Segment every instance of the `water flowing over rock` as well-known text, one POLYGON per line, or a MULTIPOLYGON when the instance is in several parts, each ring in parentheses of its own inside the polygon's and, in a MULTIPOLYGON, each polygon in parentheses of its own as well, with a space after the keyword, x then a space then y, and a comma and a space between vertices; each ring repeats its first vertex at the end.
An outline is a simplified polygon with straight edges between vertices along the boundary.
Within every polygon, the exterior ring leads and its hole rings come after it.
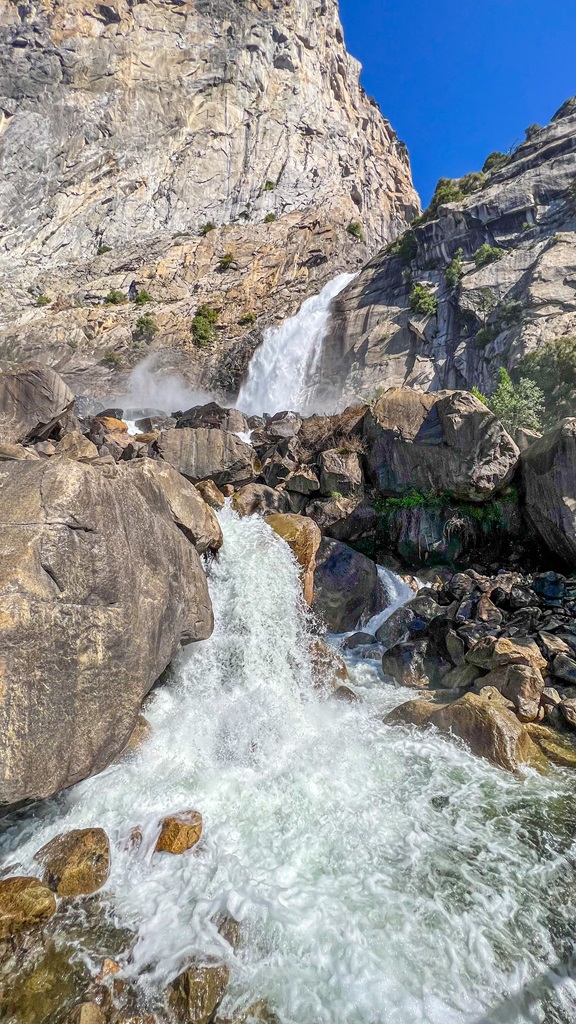
POLYGON ((197 553, 174 523, 168 502, 156 485, 145 486, 145 476, 126 467, 91 467, 70 461, 52 460, 40 462, 13 462, 0 464, 0 511, 4 540, 2 552, 2 687, 5 697, 0 706, 0 729, 4 738, 0 799, 2 803, 47 796, 105 767, 123 749, 135 725, 142 699, 182 644, 208 637, 212 627, 212 613, 204 573, 197 553))

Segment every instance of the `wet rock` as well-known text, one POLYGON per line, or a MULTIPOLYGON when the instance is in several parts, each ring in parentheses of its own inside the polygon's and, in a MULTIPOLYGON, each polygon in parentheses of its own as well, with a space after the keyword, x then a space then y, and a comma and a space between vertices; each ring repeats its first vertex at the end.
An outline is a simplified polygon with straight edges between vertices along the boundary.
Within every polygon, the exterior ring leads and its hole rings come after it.
POLYGON ((567 643, 558 636, 544 631, 539 631, 538 636, 542 648, 546 657, 550 660, 554 658, 556 654, 570 654, 571 649, 567 643))
POLYGON ((191 967, 180 974, 170 985, 168 991, 168 999, 171 1009, 177 1020, 183 1024, 208 1024, 213 1018, 224 996, 230 977, 230 970, 227 965, 215 966, 191 967))
POLYGON ((106 1015, 103 1009, 97 1003, 91 1002, 86 1002, 75 1008, 69 1017, 67 1024, 106 1024, 106 1015))
POLYGON ((495 687, 506 697, 513 702, 520 720, 526 722, 534 721, 538 715, 541 696, 545 686, 543 677, 539 671, 528 665, 522 664, 507 664, 496 667, 487 675, 483 679, 484 685, 495 687))
POLYGON ((263 484, 253 483, 237 489, 232 499, 232 508, 241 516, 246 516, 257 514, 265 516, 275 512, 286 513, 290 511, 290 503, 286 494, 282 491, 267 486, 263 484))
POLYGON ((333 699, 346 703, 355 703, 360 699, 357 693, 353 690, 351 686, 341 685, 335 689, 332 695, 333 699))
POLYGON ((183 644, 208 637, 212 630, 212 613, 206 578, 197 552, 174 523, 166 497, 145 470, 130 466, 90 466, 69 460, 53 459, 44 461, 0 463, 0 520, 10 541, 0 553, 0 587, 3 615, 0 624, 0 689, 6 697, 0 704, 0 731, 5 745, 6 765, 0 784, 0 803, 46 797, 106 767, 124 749, 138 717, 143 698, 183 644))
POLYGON ((249 1006, 246 1010, 231 1018, 216 1017, 215 1024, 253 1024, 253 1022, 261 1022, 261 1024, 280 1024, 280 1019, 271 1009, 269 1005, 266 1001, 262 1000, 249 1006))
POLYGON ((561 767, 576 768, 576 744, 567 737, 548 727, 534 723, 524 726, 531 738, 549 761, 561 767))
POLYGON ((511 479, 519 457, 518 449, 496 418, 470 392, 452 391, 423 393, 409 388, 389 388, 372 406, 365 419, 366 464, 372 481, 379 491, 387 495, 402 495, 415 490, 423 492, 452 492, 457 499, 480 501, 489 499, 511 479))
POLYGON ((197 811, 191 810, 167 817, 162 821, 160 834, 155 845, 156 852, 165 852, 179 855, 190 849, 198 843, 202 834, 202 815, 197 811))
POLYGON ((226 499, 224 495, 212 480, 199 481, 195 486, 197 490, 205 501, 207 505, 216 510, 220 509, 224 506, 226 499))
POLYGON ((108 878, 110 867, 110 850, 108 838, 104 830, 99 828, 79 829, 57 836, 38 851, 35 857, 44 866, 43 883, 60 897, 75 897, 82 894, 92 894, 101 888, 108 878))
POLYGON ((0 985, 0 1019, 15 1024, 54 1024, 69 1020, 69 1015, 82 999, 90 983, 90 976, 85 964, 72 945, 63 945, 50 938, 44 942, 42 940, 19 950, 19 955, 11 961, 13 969, 8 985, 0 985))
POLYGON ((444 734, 460 737, 474 753, 487 759, 497 766, 512 771, 517 771, 523 764, 542 769, 546 765, 543 758, 527 732, 512 712, 474 693, 468 693, 453 703, 438 709, 430 716, 430 722, 444 734))
POLYGON ((382 659, 382 669, 385 674, 392 677, 397 685, 415 688, 427 687, 430 682, 426 669, 425 662, 427 645, 426 641, 409 642, 411 641, 397 644, 384 653, 382 659))
POLYGON ((445 642, 446 649, 451 660, 454 665, 458 666, 462 664, 465 658, 466 648, 463 641, 454 630, 450 629, 446 633, 445 642))
POLYGON ((476 610, 476 615, 478 620, 490 625, 499 625, 503 622, 503 617, 502 613, 489 598, 487 594, 483 594, 480 598, 476 610))
POLYGON ((289 546, 301 567, 304 598, 311 605, 315 591, 315 572, 317 565, 317 554, 320 546, 321 536, 318 526, 311 520, 306 517, 289 514, 274 513, 267 517, 267 523, 289 546))
POLYGON ((347 637, 344 641, 342 647, 346 650, 353 650, 359 647, 367 645, 371 645, 376 643, 376 638, 373 634, 363 631, 358 631, 347 637))
POLYGON ((324 538, 320 544, 314 578, 314 593, 313 608, 323 619, 330 632, 346 632, 354 629, 374 615, 385 602, 375 563, 350 547, 330 538, 324 538))
POLYGON ((0 940, 31 929, 46 922, 56 911, 56 901, 51 890, 35 877, 12 877, 0 880, 0 940))
POLYGON ((426 725, 437 706, 429 700, 420 698, 408 701, 394 708, 384 719, 384 723, 388 725, 401 725, 421 727, 426 725))
POLYGON ((247 433, 249 429, 245 416, 238 409, 221 407, 216 402, 211 402, 204 405, 191 408, 182 414, 177 420, 176 425, 177 429, 202 427, 218 429, 235 433, 247 433))
POLYGON ((198 428, 184 428, 177 430, 162 431, 155 443, 155 447, 160 457, 194 483, 208 479, 213 480, 219 488, 226 484, 232 484, 237 487, 252 480, 260 474, 260 464, 254 449, 232 433, 223 430, 202 427, 198 428))
POLYGON ((36 365, 0 375, 0 438, 3 443, 20 443, 27 440, 41 440, 50 436, 55 429, 73 418, 74 395, 58 374, 47 366, 36 365))
POLYGON ((487 670, 511 664, 526 665, 540 672, 545 671, 547 667, 546 659, 542 655, 535 641, 530 638, 513 638, 488 636, 482 638, 475 643, 466 654, 466 661, 479 667, 487 670))
POLYGON ((576 728, 576 698, 568 698, 562 700, 558 707, 565 721, 574 728, 576 728))
POLYGON ((345 497, 363 494, 363 473, 360 458, 356 451, 348 451, 343 447, 322 452, 319 458, 320 474, 320 485, 322 493, 328 496, 335 494, 345 497))
POLYGON ((322 639, 314 639, 310 645, 310 653, 312 668, 315 684, 320 687, 327 687, 335 690, 344 682, 349 682, 349 674, 345 663, 332 646, 322 639))
POLYGON ((447 672, 442 678, 442 686, 451 689, 462 689, 472 686, 478 677, 482 675, 481 670, 475 665, 464 662, 447 672))

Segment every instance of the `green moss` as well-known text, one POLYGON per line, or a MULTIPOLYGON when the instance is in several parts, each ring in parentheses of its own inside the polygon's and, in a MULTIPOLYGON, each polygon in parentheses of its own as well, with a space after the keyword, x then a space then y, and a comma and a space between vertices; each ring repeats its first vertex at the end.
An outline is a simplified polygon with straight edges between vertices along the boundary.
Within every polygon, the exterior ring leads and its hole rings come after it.
POLYGON ((96 254, 98 256, 100 256, 112 251, 111 247, 105 244, 103 244, 98 247, 96 254))
POLYGON ((264 223, 272 223, 276 221, 276 215, 273 213, 268 213, 264 219, 264 223))
POLYGON ((107 295, 104 300, 105 304, 110 305, 117 305, 126 303, 128 301, 125 293, 120 290, 116 289, 112 289, 107 295))
POLYGON ((198 309, 192 321, 191 329, 194 342, 198 347, 208 347, 214 338, 215 330, 215 326, 219 315, 218 311, 206 304, 202 304, 198 309))
POLYGON ((122 365, 123 360, 120 354, 109 348, 104 354, 102 362, 112 368, 116 368, 122 365))
POLYGON ((50 304, 52 300, 48 296, 41 294, 37 299, 35 305, 38 307, 42 307, 46 306, 50 304))
POLYGON ((256 322, 256 316, 253 312, 249 312, 240 317, 238 321, 239 326, 250 326, 256 322))
POLYGON ((207 236, 211 231, 215 230, 216 226, 213 222, 209 222, 199 227, 199 234, 203 237, 207 236))
POLYGON ((380 519, 380 527, 388 530, 400 513, 417 509, 449 509, 455 511, 462 518, 470 520, 487 530, 501 528, 505 521, 505 507, 518 505, 518 493, 516 488, 510 488, 507 493, 497 499, 481 503, 466 502, 458 499, 449 491, 437 492, 425 492, 411 491, 400 497, 378 497, 373 502, 373 507, 380 519))
POLYGON ((274 191, 276 188, 276 183, 270 180, 267 180, 264 186, 264 191, 267 192, 274 191))

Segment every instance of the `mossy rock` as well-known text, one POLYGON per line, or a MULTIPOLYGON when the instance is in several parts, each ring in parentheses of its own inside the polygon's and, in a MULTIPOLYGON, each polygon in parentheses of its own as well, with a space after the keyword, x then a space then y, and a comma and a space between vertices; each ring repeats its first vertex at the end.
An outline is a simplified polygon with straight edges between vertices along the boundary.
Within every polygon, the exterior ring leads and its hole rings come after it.
POLYGON ((546 726, 534 723, 529 723, 525 727, 531 738, 547 758, 554 764, 561 767, 576 768, 576 744, 566 736, 546 726))
POLYGON ((36 859, 44 865, 43 882, 60 897, 73 897, 83 894, 92 894, 102 887, 107 879, 110 868, 110 852, 107 834, 101 828, 88 828, 69 832, 55 837, 36 854, 36 859))
POLYGON ((56 911, 56 901, 52 892, 35 877, 18 876, 5 879, 0 881, 0 940, 45 923, 56 911))

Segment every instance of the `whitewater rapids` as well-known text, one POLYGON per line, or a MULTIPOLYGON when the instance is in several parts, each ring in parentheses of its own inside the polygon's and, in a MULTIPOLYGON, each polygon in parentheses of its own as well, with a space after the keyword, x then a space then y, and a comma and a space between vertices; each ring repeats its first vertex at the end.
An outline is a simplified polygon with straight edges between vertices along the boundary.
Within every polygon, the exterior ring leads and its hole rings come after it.
POLYGON ((17 818, 4 835, 4 862, 38 875, 33 853, 53 836, 74 827, 105 827, 112 843, 112 871, 104 891, 116 923, 138 934, 126 970, 148 994, 157 991, 194 958, 227 960, 232 968, 232 983, 220 1013, 224 1018, 264 997, 284 1024, 522 1024, 532 1021, 567 1024, 576 1018, 576 988, 572 982, 549 983, 543 996, 536 981, 551 966, 573 954, 574 785, 567 772, 516 779, 433 734, 382 726, 383 713, 413 693, 384 685, 368 663, 350 670, 364 700, 355 705, 322 700, 313 687, 308 647, 310 620, 302 601, 297 566, 287 546, 257 517, 241 519, 227 508, 220 515, 226 543, 208 571, 216 623, 213 637, 181 654, 173 682, 158 689, 146 714, 155 729, 152 738, 132 759, 82 783, 28 818, 17 818), (202 811, 205 831, 200 846, 181 857, 152 853, 160 817, 190 807, 202 811), (243 943, 235 956, 218 934, 213 919, 225 910, 241 922, 243 943), (144 840, 138 851, 125 842, 134 825, 142 828, 144 840))

